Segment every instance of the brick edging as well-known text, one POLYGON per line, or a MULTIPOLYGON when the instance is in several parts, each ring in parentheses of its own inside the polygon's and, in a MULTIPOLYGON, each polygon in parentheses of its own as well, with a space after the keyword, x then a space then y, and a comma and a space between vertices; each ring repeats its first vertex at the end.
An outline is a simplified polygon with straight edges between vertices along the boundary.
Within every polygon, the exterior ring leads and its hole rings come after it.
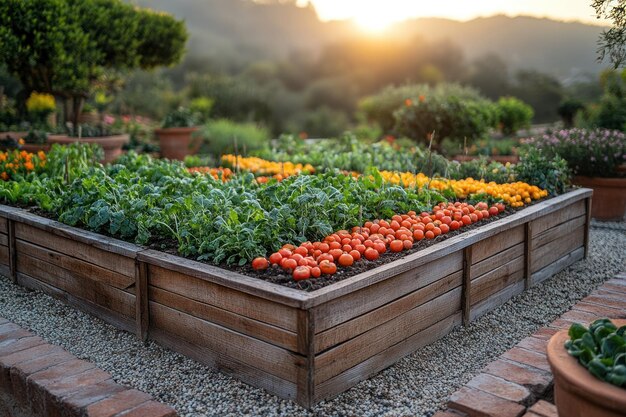
POLYGON ((149 416, 154 417, 174 417, 178 415, 173 408, 152 399, 150 395, 115 383, 110 374, 99 369, 89 362, 78 359, 58 346, 46 343, 43 339, 0 317, 0 416, 9 416, 30 415, 40 417, 110 417, 118 416, 131 417, 149 416))
POLYGON ((449 397, 447 410, 436 413, 433 417, 458 417, 463 416, 472 417, 476 416, 485 417, 557 417, 556 406, 542 399, 551 391, 553 379, 546 353, 548 342, 552 335, 563 329, 567 329, 575 322, 589 323, 601 317, 609 317, 615 319, 626 318, 626 273, 620 273, 595 290, 588 296, 581 300, 559 318, 546 327, 540 329, 532 335, 522 340, 514 347, 489 364, 475 377, 449 397))

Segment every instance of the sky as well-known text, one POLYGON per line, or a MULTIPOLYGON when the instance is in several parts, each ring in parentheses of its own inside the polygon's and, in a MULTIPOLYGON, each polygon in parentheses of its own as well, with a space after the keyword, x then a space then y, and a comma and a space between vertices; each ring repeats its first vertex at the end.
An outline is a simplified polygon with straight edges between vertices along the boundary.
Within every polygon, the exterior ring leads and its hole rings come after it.
POLYGON ((435 1, 415 0, 298 0, 299 5, 305 5, 310 1, 315 7, 322 20, 334 20, 353 19, 363 27, 375 30, 383 29, 392 23, 415 17, 441 17, 459 20, 468 20, 481 16, 490 16, 495 14, 518 15, 529 15, 570 21, 577 20, 589 23, 603 24, 607 22, 596 20, 593 9, 590 5, 592 0, 453 0, 435 1))

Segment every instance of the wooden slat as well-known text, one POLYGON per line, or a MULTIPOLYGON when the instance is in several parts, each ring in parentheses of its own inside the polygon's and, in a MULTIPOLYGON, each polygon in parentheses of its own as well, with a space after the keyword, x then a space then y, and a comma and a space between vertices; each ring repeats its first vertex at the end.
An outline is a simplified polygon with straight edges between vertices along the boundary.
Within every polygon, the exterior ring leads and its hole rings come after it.
POLYGON ((524 256, 519 256, 472 281, 471 292, 471 306, 480 302, 510 285, 524 278, 524 256))
POLYGON ((9 246, 9 239, 8 234, 0 234, 0 246, 9 246))
POLYGON ((424 287, 438 280, 446 277, 462 269, 462 252, 457 252, 413 270, 407 271, 391 278, 327 303, 320 306, 316 309, 315 322, 316 331, 321 332, 364 314, 401 297, 406 294, 424 287))
POLYGON ((545 231, 555 226, 574 218, 585 214, 585 199, 581 199, 553 213, 541 217, 533 221, 533 238, 545 231))
POLYGON ((137 260, 183 275, 193 277, 237 291, 248 294, 290 307, 304 308, 305 302, 313 297, 307 292, 268 282, 214 266, 162 252, 151 250, 146 250, 137 254, 137 260))
POLYGON ((5 217, 0 216, 0 234, 8 235, 8 219, 5 217))
POLYGON ((22 223, 15 223, 16 239, 21 240, 38 245, 93 264, 119 273, 128 277, 134 278, 135 264, 134 259, 104 250, 95 246, 65 238, 22 223))
POLYGON ((365 332, 370 329, 395 318, 404 313, 437 297, 442 295, 451 290, 461 286, 462 274, 461 270, 450 275, 396 300, 325 331, 315 336, 315 353, 318 353, 365 332))
POLYGON ((550 244, 533 250, 532 255, 532 273, 536 272, 567 254, 584 245, 584 225, 567 234, 557 239, 553 240, 550 244))
POLYGON ((457 288, 429 302, 425 303, 394 319, 372 329, 336 347, 316 356, 315 363, 315 377, 316 385, 335 376, 397 343, 437 322, 455 314, 461 309, 461 288, 457 288))
POLYGON ((338 375, 316 386, 315 397, 315 403, 335 396, 393 364, 401 358, 410 354, 421 347, 425 346, 443 337, 461 324, 461 314, 460 312, 438 322, 435 324, 407 338, 338 375))
POLYGON ((532 273, 531 280, 533 285, 540 283, 576 262, 584 258, 584 248, 578 248, 559 259, 553 262, 539 271, 532 273))
POLYGON ((293 332, 273 326, 269 324, 243 316, 203 303, 179 295, 153 286, 149 286, 149 300, 168 307, 207 321, 255 338, 259 339, 295 352, 299 352, 297 341, 297 334, 293 332))
POLYGON ((148 287, 149 273, 147 264, 138 261, 136 262, 135 281, 135 287, 136 327, 136 333, 139 339, 144 342, 147 340, 149 328, 149 302, 148 287))
POLYGON ((524 290, 524 281, 518 281, 479 303, 472 307, 471 314, 471 320, 473 321, 480 317, 486 313, 491 311, 504 303, 516 295, 521 294, 524 290))
POLYGON ((297 388, 295 383, 288 381, 226 356, 217 354, 208 348, 191 343, 185 339, 169 333, 157 328, 150 328, 150 339, 155 341, 171 350, 179 352, 211 368, 218 369, 227 374, 231 375, 240 380, 253 386, 262 388, 273 394, 285 399, 291 400, 295 400, 297 396, 297 388))
POLYGON ((158 266, 149 265, 150 286, 159 288, 205 304, 211 305, 221 309, 233 312, 239 315, 267 323, 293 332, 297 331, 297 309, 273 302, 266 299, 240 292, 230 288, 215 284, 211 282, 177 272, 171 271, 158 266))
POLYGON ((7 222, 8 232, 7 240, 8 245, 9 263, 9 267, 10 277, 13 283, 17 283, 17 253, 15 231, 15 225, 14 221, 10 220, 7 222))
POLYGON ((314 404, 315 390, 314 371, 315 373, 315 362, 314 343, 315 339, 314 318, 313 320, 314 311, 310 309, 308 310, 298 310, 298 351, 304 354, 306 363, 305 366, 299 369, 298 380, 297 403, 307 408, 311 408, 314 404))
POLYGON ((205 347, 214 353, 219 358, 230 358, 291 382, 297 383, 298 367, 305 366, 305 358, 273 345, 233 331, 218 325, 151 301, 150 306, 151 330, 158 329, 179 337, 195 345, 205 347))
POLYGON ((475 229, 448 239, 423 250, 409 255, 401 259, 347 279, 313 292, 313 297, 303 302, 302 308, 306 308, 319 305, 353 292, 409 270, 417 268, 465 248, 480 241, 525 223, 567 207, 590 196, 592 191, 588 189, 577 189, 570 192, 533 205, 502 219, 497 220, 475 229))
POLYGON ((471 272, 471 279, 473 280, 505 264, 512 259, 523 256, 524 252, 524 242, 515 245, 501 252, 472 265, 471 272))
POLYGON ((77 297, 58 288, 36 279, 24 273, 18 272, 18 284, 29 289, 38 290, 60 300, 66 304, 92 315, 110 324, 119 329, 133 333, 135 324, 134 319, 120 314, 107 308, 87 300, 83 298, 77 297))
MULTIPOLYGON (((6 246, 0 246, 0 265, 5 266, 6 266, 7 270, 10 271, 10 263, 9 248, 6 246)), ((7 276, 10 276, 10 273, 8 273, 7 276)))
POLYGON ((59 252, 55 250, 38 246, 22 240, 16 240, 16 247, 18 256, 27 255, 55 265, 69 271, 75 276, 98 281, 121 290, 127 290, 132 287, 135 283, 134 277, 129 277, 116 272, 59 252))
POLYGON ((533 249, 537 249, 559 238, 572 232, 582 226, 586 224, 586 216, 582 215, 574 218, 568 221, 564 222, 541 233, 536 235, 532 240, 533 249))
POLYGON ((584 254, 584 258, 587 259, 589 254, 590 242, 590 235, 589 237, 592 208, 592 198, 590 197, 585 200, 586 215, 585 213, 586 221, 585 226, 584 247, 585 249, 584 254))
POLYGON ((471 300, 470 295, 471 295, 472 279, 471 281, 472 274, 473 252, 474 246, 469 246, 464 249, 463 256, 463 269, 462 286, 461 305, 463 325, 467 326, 470 321, 471 300))
POLYGON ((531 277, 532 259, 533 240, 532 239, 532 222, 525 223, 525 230, 524 253, 524 277, 525 289, 527 290, 531 287, 532 283, 531 277))
POLYGON ((524 241, 524 225, 520 225, 496 235, 481 241, 473 245, 473 263, 477 263, 503 251, 524 241))
POLYGON ((49 285, 57 288, 77 298, 81 298, 116 312, 124 316, 135 319, 135 296, 101 282, 96 281, 97 277, 92 280, 77 276, 72 272, 55 265, 30 256, 25 254, 20 254, 17 259, 17 271, 32 277, 49 285))

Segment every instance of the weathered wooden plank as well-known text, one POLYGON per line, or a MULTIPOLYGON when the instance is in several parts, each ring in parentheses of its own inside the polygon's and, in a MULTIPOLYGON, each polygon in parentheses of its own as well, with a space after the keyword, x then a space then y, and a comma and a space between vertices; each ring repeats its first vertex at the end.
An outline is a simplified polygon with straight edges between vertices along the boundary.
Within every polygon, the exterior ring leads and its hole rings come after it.
POLYGON ((503 251, 472 265, 471 272, 471 279, 473 280, 505 264, 511 260, 520 256, 523 256, 524 252, 524 243, 522 242, 503 251))
POLYGON ((135 282, 135 303, 136 311, 135 315, 136 321, 136 333, 139 339, 144 342, 147 340, 149 328, 149 298, 148 289, 149 273, 147 264, 142 262, 136 261, 135 282))
POLYGON ((502 232, 497 235, 483 240, 473 245, 473 263, 477 263, 480 262, 524 241, 524 225, 520 225, 508 230, 502 232))
POLYGON ((474 305, 488 298, 492 295, 512 284, 524 278, 524 256, 517 257, 472 281, 471 292, 471 305, 474 305))
POLYGON ((33 226, 17 222, 15 223, 16 239, 35 244, 99 266, 103 268, 108 269, 129 277, 134 278, 135 264, 133 253, 132 258, 108 251, 102 248, 68 238, 59 236, 51 232, 39 229, 33 226))
POLYGON ((283 348, 296 352, 305 353, 298 349, 297 333, 293 332, 256 320, 191 299, 150 285, 148 293, 149 295, 149 300, 190 315, 222 326, 229 329, 270 343, 283 348))
POLYGON ((315 323, 316 331, 321 332, 373 310, 405 295, 461 270, 462 266, 462 252, 456 252, 418 268, 400 274, 391 278, 324 304, 316 308, 315 323))
POLYGON ((305 366, 299 369, 297 388, 297 402, 308 409, 314 405, 315 387, 314 375, 315 369, 314 359, 315 360, 314 346, 315 336, 314 321, 313 317, 314 311, 311 309, 307 310, 299 310, 298 313, 299 318, 298 321, 299 326, 298 331, 298 351, 303 353, 305 357, 305 366))
POLYGON ((292 353, 287 350, 257 339, 253 338, 160 304, 150 300, 151 333, 155 328, 179 337, 193 344, 205 347, 213 352, 219 358, 227 358, 241 362, 291 382, 297 383, 298 367, 306 366, 306 361, 303 356, 292 353))
POLYGON ((408 255, 403 258, 313 292, 313 296, 309 300, 303 301, 302 308, 307 308, 323 304, 333 299, 338 298, 362 288, 367 287, 388 278, 429 263, 470 246, 481 240, 489 238, 502 232, 569 206, 583 200, 592 194, 591 190, 582 188, 574 190, 563 195, 546 200, 526 208, 505 218, 497 220, 475 229, 445 240, 421 251, 408 255))
POLYGON ((15 228, 15 224, 13 220, 9 220, 7 224, 8 230, 8 241, 9 267, 10 277, 13 283, 17 283, 17 252, 16 245, 15 228))
POLYGON ((338 375, 318 385, 315 392, 315 402, 331 398, 384 369, 390 366, 403 357, 407 356, 421 347, 425 346, 441 338, 461 324, 461 313, 459 312, 438 322, 435 324, 407 338, 338 375))
MULTIPOLYGON (((10 271, 10 261, 9 248, 6 246, 0 246, 0 265, 5 266, 6 266, 7 271, 10 271)), ((7 273, 7 276, 10 277, 10 273, 11 272, 7 273)))
POLYGON ((18 284, 24 287, 34 290, 38 290, 60 300, 66 304, 85 312, 102 320, 110 324, 119 329, 133 333, 135 326, 134 319, 120 314, 107 308, 87 300, 83 298, 77 297, 57 287, 48 284, 23 273, 17 272, 18 284))
POLYGON ((514 296, 523 292, 525 285, 523 281, 519 281, 509 286, 481 302, 472 307, 471 318, 472 321, 490 311, 503 304, 514 296))
POLYGON ((57 221, 42 217, 22 209, 0 205, 0 214, 17 223, 31 226, 59 237, 63 237, 72 241, 78 242, 126 257, 134 257, 135 253, 144 249, 136 245, 96 233, 63 224, 57 221))
POLYGON ((532 284, 531 275, 533 242, 532 237, 532 222, 525 223, 525 230, 524 253, 524 281, 526 290, 530 288, 532 284))
POLYGON ((592 212, 592 198, 588 197, 585 201, 586 217, 585 227, 584 246, 585 249, 584 254, 584 258, 587 259, 589 254, 590 240, 589 232, 592 212))
POLYGON ((582 215, 548 229, 541 233, 536 235, 532 240, 533 249, 537 249, 542 246, 546 245, 562 236, 566 235, 572 232, 582 226, 586 224, 586 216, 582 215))
POLYGON ((471 281, 472 274, 473 252, 474 246, 469 246, 464 249, 463 256, 463 267, 462 286, 461 305, 463 325, 468 326, 470 319, 471 301, 470 297, 471 293, 472 279, 471 281))
POLYGON ((9 246, 9 238, 8 234, 0 234, 0 246, 9 246))
POLYGON ((576 217, 586 214, 585 199, 580 199, 557 211, 533 220, 533 238, 545 231, 553 227, 576 217))
POLYGON ((255 278, 250 277, 214 266, 162 252, 151 250, 145 250, 137 254, 137 259, 152 265, 187 276, 193 277, 257 297, 266 299, 270 301, 292 307, 303 308, 305 301, 311 299, 312 295, 306 292, 271 283, 255 278))
POLYGON ((185 339, 157 328, 151 328, 149 333, 151 339, 170 349, 181 353, 211 368, 217 369, 238 379, 253 386, 261 388, 284 399, 293 400, 297 399, 297 387, 295 383, 286 380, 273 375, 227 356, 218 354, 206 347, 194 344, 185 339))
POLYGON ((150 286, 157 287, 199 302, 210 305, 253 319, 295 332, 297 328, 297 309, 262 298, 258 297, 191 276, 186 275, 153 265, 149 265, 150 281, 150 286))
POLYGON ((533 249, 532 256, 532 273, 536 272, 579 247, 583 246, 584 242, 584 225, 567 234, 552 241, 550 245, 545 245, 539 248, 533 249))
POLYGON ((462 275, 462 271, 457 271, 418 290, 387 304, 327 330, 315 336, 315 353, 318 353, 361 334, 370 329, 395 318, 404 313, 437 297, 442 295, 451 290, 461 286, 462 275))
POLYGON ((54 264, 43 261, 25 254, 20 254, 17 259, 17 269, 18 273, 26 274, 49 285, 57 288, 77 298, 81 298, 116 312, 124 316, 135 319, 135 296, 103 283, 80 276, 78 276, 71 272, 54 264))
POLYGON ((0 234, 8 235, 8 219, 5 217, 4 216, 0 216, 0 234))
POLYGON ((340 345, 316 356, 315 363, 315 380, 317 385, 335 376, 397 343, 443 319, 453 315, 461 309, 461 288, 457 288, 435 299, 421 305, 394 319, 372 329, 340 345))
POLYGON ((16 248, 19 256, 26 255, 33 257, 65 269, 77 277, 81 277, 98 281, 121 290, 127 290, 132 287, 135 283, 134 277, 129 277, 114 271, 59 252, 53 249, 46 248, 18 239, 16 242, 16 248))
POLYGON ((539 271, 533 273, 531 276, 532 286, 541 282, 547 279, 576 262, 584 258, 584 248, 578 248, 559 259, 553 262, 539 271))

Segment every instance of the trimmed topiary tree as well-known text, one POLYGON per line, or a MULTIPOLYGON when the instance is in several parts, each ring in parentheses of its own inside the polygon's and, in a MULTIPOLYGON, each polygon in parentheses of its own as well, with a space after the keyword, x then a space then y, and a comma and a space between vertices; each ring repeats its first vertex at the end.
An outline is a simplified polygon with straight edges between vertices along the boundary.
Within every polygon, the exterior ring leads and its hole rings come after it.
POLYGON ((0 3, 0 21, 5 22, 0 27, 0 61, 4 62, 9 72, 15 75, 21 82, 27 95, 32 91, 52 93, 65 103, 66 116, 76 125, 83 104, 93 85, 106 70, 148 69, 163 65, 171 65, 181 60, 188 35, 184 23, 166 14, 136 7, 118 0, 5 0, 0 3))

